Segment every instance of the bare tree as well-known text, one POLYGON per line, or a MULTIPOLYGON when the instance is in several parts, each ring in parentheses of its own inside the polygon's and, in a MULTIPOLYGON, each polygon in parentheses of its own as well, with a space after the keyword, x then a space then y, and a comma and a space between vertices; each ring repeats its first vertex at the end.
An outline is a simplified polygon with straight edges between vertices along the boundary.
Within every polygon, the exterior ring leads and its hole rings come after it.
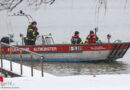
POLYGON ((124 9, 126 9, 128 0, 125 0, 125 4, 124 9))
POLYGON ((37 6, 36 7, 41 5, 42 4, 50 4, 50 5, 54 3, 56 1, 54 0, 0 0, 0 11, 3 10, 10 10, 11 11, 15 8, 21 3, 24 1, 26 1, 28 5, 32 6, 31 5, 37 6))
POLYGON ((23 0, 1 0, 0 3, 0 10, 8 10, 6 9, 10 10, 14 9, 16 6, 20 4, 23 0))

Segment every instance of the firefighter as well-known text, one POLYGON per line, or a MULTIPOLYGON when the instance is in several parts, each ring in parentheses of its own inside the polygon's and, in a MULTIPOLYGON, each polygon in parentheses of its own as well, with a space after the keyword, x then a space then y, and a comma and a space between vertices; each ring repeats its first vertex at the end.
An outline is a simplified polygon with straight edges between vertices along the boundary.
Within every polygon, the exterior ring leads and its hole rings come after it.
POLYGON ((77 31, 75 31, 74 36, 72 36, 71 40, 71 44, 83 44, 83 42, 79 36, 79 32, 77 31))
POLYGON ((93 44, 91 43, 95 44, 97 42, 101 42, 101 40, 96 36, 98 35, 94 34, 95 33, 91 30, 89 35, 88 36, 85 41, 85 44, 93 44))
POLYGON ((35 45, 35 43, 37 35, 39 35, 39 34, 37 30, 37 23, 38 22, 34 21, 31 23, 32 24, 28 26, 26 39, 25 42, 26 45, 35 45))

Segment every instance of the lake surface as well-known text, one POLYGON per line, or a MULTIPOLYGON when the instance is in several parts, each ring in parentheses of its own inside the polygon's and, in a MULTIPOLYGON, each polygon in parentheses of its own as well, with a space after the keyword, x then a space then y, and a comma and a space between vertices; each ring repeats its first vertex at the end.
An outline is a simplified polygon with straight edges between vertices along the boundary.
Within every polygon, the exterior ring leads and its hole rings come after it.
MULTIPOLYGON (((76 62, 78 63, 74 62, 76 63, 70 62, 72 63, 68 62, 70 63, 64 62, 48 62, 44 63, 44 72, 52 74, 56 76, 66 76, 81 75, 93 75, 97 74, 95 75, 111 74, 130 74, 130 63, 126 63, 122 61, 117 61, 108 63, 104 62, 90 62, 92 63, 86 62, 76 62)), ((39 62, 35 62, 34 64, 34 68, 38 70, 40 70, 41 69, 40 64, 39 62)), ((25 62, 24 65, 30 66, 30 63, 29 62, 25 62)))
MULTIPOLYGON (((114 62, 108 62, 110 63, 106 62, 70 62, 72 63, 68 62, 70 63, 64 62, 45 62, 44 65, 44 72, 57 76, 67 76, 82 75, 92 75, 96 74, 97 75, 112 74, 114 75, 115 74, 130 74, 130 50, 128 50, 128 51, 124 57, 120 59, 118 59, 114 62)), ((40 70, 41 69, 40 64, 40 62, 35 62, 34 64, 34 68, 38 70, 40 70)), ((29 66, 30 66, 30 63, 28 62, 24 62, 24 65, 29 66)))
MULTIPOLYGON (((117 59, 117 60, 113 62, 108 62, 110 63, 106 62, 73 62, 69 63, 65 62, 45 62, 44 65, 44 72, 57 76, 67 76, 82 75, 92 75, 96 74, 97 75, 112 74, 114 75, 115 74, 130 74, 130 50, 128 50, 128 51, 123 58, 119 59, 117 59)), ((40 64, 40 62, 35 62, 34 64, 34 68, 38 70, 40 70, 41 69, 40 64)), ((24 65, 29 66, 30 66, 30 62, 24 62, 24 65)))

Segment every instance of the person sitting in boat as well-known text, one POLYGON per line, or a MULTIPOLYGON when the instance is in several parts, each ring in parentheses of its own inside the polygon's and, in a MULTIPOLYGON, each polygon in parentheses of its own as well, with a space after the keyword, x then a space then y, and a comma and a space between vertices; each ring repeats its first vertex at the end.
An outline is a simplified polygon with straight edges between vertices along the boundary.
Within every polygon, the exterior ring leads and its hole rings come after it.
POLYGON ((85 41, 85 44, 92 44, 93 42, 93 44, 97 42, 101 42, 101 41, 97 36, 95 32, 95 35, 93 30, 91 30, 89 35, 87 37, 85 41))
POLYGON ((31 23, 32 24, 28 26, 26 40, 25 41, 25 45, 35 45, 35 43, 37 35, 39 35, 39 32, 37 30, 37 23, 38 22, 34 21, 31 23))
POLYGON ((72 36, 71 40, 71 44, 83 44, 83 42, 79 36, 79 32, 77 31, 76 30, 74 36, 72 36))

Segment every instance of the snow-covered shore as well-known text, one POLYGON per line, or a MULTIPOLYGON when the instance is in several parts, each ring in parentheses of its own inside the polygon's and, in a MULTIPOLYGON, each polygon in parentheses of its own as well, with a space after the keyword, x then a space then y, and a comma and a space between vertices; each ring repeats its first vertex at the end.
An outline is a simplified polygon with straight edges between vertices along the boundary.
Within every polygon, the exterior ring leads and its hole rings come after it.
MULTIPOLYGON (((8 90, 10 88, 12 90, 16 90, 14 89, 21 90, 42 90, 40 89, 49 90, 87 90, 85 89, 92 90, 105 90, 103 89, 110 90, 129 90, 130 88, 129 84, 130 82, 130 74, 126 74, 112 75, 90 75, 72 76, 62 77, 58 77, 45 73, 44 72, 45 76, 43 77, 41 77, 40 71, 34 70, 34 76, 36 77, 31 77, 30 70, 30 68, 25 66, 23 66, 24 70, 24 77, 8 78, 4 78, 4 82, 2 82, 7 84, 3 86, 3 89, 1 85, 0 86, 0 90, 5 89, 3 90, 7 89, 8 90)), ((13 63, 13 70, 15 73, 19 73, 20 67, 19 69, 19 64, 15 63, 13 63)), ((4 60, 4 64, 5 68, 9 70, 10 65, 9 61, 4 60)))
MULTIPOLYGON (((23 71, 23 73, 22 77, 30 77, 31 75, 31 67, 28 67, 23 65, 22 67, 23 71)), ((13 62, 12 63, 12 72, 17 74, 20 75, 20 64, 13 62)), ((3 59, 3 68, 9 71, 10 71, 10 61, 3 59)), ((33 73, 34 77, 41 77, 41 72, 37 70, 33 69, 33 70, 34 75, 33 73)), ((44 73, 45 75, 44 76, 48 75, 46 76, 53 76, 46 73, 44 73)), ((0 65, 1 68, 1 64, 0 65)), ((1 63, 1 60, 0 62, 1 63)))
MULTIPOLYGON (((29 78, 24 77, 23 79, 23 77, 19 78, 7 78, 6 77, 5 82, 13 81, 11 82, 14 83, 14 86, 11 87, 18 87, 17 89, 20 90, 42 90, 40 89, 49 90, 130 90, 130 85, 129 87, 130 80, 129 73, 128 75, 98 75, 95 77, 91 75, 85 76, 79 76, 63 77, 46 76, 42 78, 40 77, 35 78, 31 78, 27 77, 29 78)), ((5 89, 4 87, 3 89, 5 89)), ((11 89, 12 90, 13 88, 11 89)), ((17 88, 14 88, 15 89, 17 88)))

